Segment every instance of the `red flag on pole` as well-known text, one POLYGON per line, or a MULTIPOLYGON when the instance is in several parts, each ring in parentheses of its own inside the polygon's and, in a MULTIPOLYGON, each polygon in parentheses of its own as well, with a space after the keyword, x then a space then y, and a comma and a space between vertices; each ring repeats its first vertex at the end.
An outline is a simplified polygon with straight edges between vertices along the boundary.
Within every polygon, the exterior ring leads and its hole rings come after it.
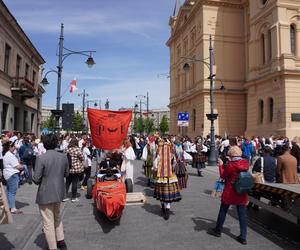
POLYGON ((128 129, 132 116, 132 111, 112 111, 106 110, 88 109, 88 116, 90 127, 93 145, 97 148, 108 150, 116 149, 120 148, 125 138, 127 137, 128 129))
POLYGON ((72 93, 72 92, 77 90, 76 82, 76 78, 74 78, 71 83, 70 86, 70 93, 72 93))

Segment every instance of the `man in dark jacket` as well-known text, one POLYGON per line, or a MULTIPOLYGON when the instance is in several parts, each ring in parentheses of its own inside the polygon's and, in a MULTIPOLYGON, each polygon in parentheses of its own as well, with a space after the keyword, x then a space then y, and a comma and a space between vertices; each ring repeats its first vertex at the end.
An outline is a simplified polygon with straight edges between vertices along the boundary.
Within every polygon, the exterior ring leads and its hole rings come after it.
POLYGON ((44 146, 47 151, 45 154, 37 157, 36 162, 35 170, 33 178, 33 182, 39 186, 36 199, 43 221, 43 229, 45 234, 49 249, 67 249, 64 239, 63 225, 61 219, 61 213, 60 208, 62 200, 64 199, 66 194, 65 191, 64 177, 68 176, 69 168, 68 159, 66 155, 55 150, 58 144, 58 138, 53 134, 44 136, 43 140, 44 146))
POLYGON ((263 164, 263 172, 264 180, 267 182, 271 182, 271 183, 275 182, 276 161, 276 160, 272 155, 271 157, 272 151, 272 150, 270 147, 266 146, 263 151, 263 157, 260 158, 256 161, 252 170, 252 172, 256 172, 257 173, 261 172, 261 168, 263 164), (263 163, 262 165, 262 161, 263 159, 263 163))

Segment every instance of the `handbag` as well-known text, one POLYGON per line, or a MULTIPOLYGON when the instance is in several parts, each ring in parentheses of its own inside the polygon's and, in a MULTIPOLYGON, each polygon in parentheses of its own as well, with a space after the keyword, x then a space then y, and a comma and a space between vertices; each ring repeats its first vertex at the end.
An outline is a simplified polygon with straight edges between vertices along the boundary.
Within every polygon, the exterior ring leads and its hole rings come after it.
POLYGON ((13 221, 11 213, 9 209, 9 206, 7 200, 6 193, 1 182, 0 183, 0 224, 11 224, 13 221))
POLYGON ((263 184, 265 182, 264 179, 264 160, 262 156, 261 159, 261 170, 262 171, 258 172, 252 174, 254 181, 254 183, 261 184, 263 184))

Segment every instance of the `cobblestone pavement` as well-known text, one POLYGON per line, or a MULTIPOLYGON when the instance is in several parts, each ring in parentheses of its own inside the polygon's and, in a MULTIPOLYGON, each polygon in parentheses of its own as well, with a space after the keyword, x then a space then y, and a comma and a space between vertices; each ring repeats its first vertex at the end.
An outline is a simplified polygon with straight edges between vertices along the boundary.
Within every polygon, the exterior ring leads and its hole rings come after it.
MULTIPOLYGON (((248 216, 249 227, 248 232, 248 246, 242 246, 233 239, 240 232, 235 207, 230 210, 225 223, 224 233, 221 238, 215 238, 206 233, 207 229, 214 226, 220 203, 219 198, 213 198, 209 194, 218 175, 217 168, 210 167, 204 170, 204 177, 198 177, 195 170, 188 167, 189 175, 188 188, 182 191, 183 199, 180 203, 172 204, 170 220, 166 221, 161 217, 160 203, 152 198, 152 189, 147 187, 142 168, 142 163, 137 161, 138 166, 135 170, 135 192, 144 192, 148 201, 143 205, 127 206, 119 223, 109 221, 95 210, 92 201, 85 198, 84 191, 80 191, 79 203, 67 202, 63 204, 63 221, 66 241, 70 250, 119 249, 142 250, 153 249, 223 249, 300 249, 300 228, 264 210, 257 212, 249 211, 248 216)), ((15 215, 13 225, 0 225, 0 249, 24 249, 29 250, 46 249, 46 244, 42 229, 41 220, 37 207, 34 202, 37 186, 25 184, 17 193, 17 205, 24 211, 24 215, 15 215)))

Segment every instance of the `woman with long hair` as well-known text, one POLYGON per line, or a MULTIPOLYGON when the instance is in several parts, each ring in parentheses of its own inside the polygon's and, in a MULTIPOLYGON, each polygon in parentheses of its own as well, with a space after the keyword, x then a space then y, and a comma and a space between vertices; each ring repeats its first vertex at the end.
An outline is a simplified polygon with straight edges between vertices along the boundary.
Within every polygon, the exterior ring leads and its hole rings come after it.
MULTIPOLYGON (((66 179, 66 192, 68 195, 69 188, 72 183, 72 193, 71 200, 72 202, 76 202, 78 201, 77 194, 77 187, 79 180, 82 175, 83 171, 84 173, 84 168, 83 164, 84 158, 83 154, 78 145, 78 141, 74 136, 69 143, 66 153, 69 154, 69 159, 71 159, 71 167, 69 171, 69 175, 66 179)), ((68 198, 67 197, 64 201, 68 200, 68 198)))

